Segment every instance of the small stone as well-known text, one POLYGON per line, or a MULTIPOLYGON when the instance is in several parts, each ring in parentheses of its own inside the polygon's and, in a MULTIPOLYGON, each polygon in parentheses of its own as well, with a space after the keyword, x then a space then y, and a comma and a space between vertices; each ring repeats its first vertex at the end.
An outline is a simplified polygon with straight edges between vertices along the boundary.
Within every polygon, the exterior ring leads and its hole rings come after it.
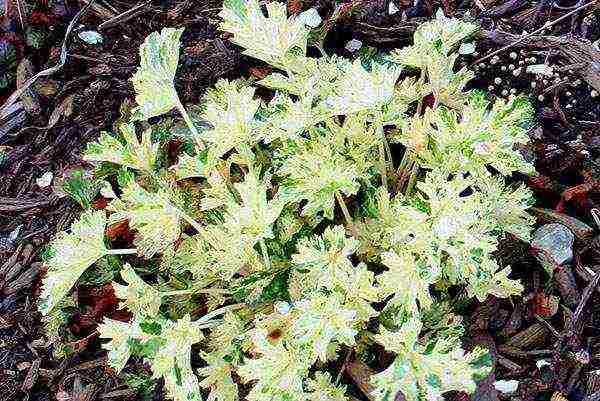
POLYGON ((516 392, 518 388, 519 384, 519 381, 515 380, 499 380, 493 383, 494 387, 497 391, 498 391, 504 394, 511 394, 516 392))
POLYGON ((491 85, 489 86, 488 87, 488 91, 492 92, 493 91, 495 90, 495 87, 491 85))
POLYGON ((531 83, 531 87, 535 89, 537 85, 537 83, 538 82, 534 81, 532 82, 531 83))
POLYGON ((512 71, 516 68, 515 65, 511 64, 508 66, 508 68, 511 72, 512 71))
POLYGON ((542 226, 533 233, 531 246, 539 250, 538 257, 543 264, 548 262, 547 257, 555 265, 562 265, 571 261, 573 257, 573 252, 574 234, 567 227, 562 224, 556 223, 550 223, 542 226))
POLYGON ((388 13, 389 15, 393 15, 400 11, 393 1, 390 1, 389 4, 388 9, 388 13))
POLYGON ((502 83, 502 79, 498 77, 497 77, 494 79, 494 83, 497 85, 501 84, 502 83))
POLYGON ((596 90, 592 90, 590 93, 590 96, 593 98, 598 97, 598 92, 596 90))
POLYGON ((540 94, 538 97, 538 101, 542 102, 546 99, 545 98, 544 96, 540 94))
POLYGON ((517 77, 521 74, 522 70, 521 68, 518 68, 514 70, 512 74, 516 77, 517 77))
POLYGON ((501 93, 503 97, 504 95, 505 97, 508 96, 509 92, 505 89, 504 90, 503 89, 501 93))
POLYGON ((517 93, 517 89, 515 88, 511 88, 510 90, 510 94, 515 94, 517 93))
POLYGON ((547 366, 551 366, 551 363, 547 360, 541 359, 543 360, 540 360, 536 361, 536 365, 540 370, 543 367, 547 366))
POLYGON ((518 56, 516 52, 511 52, 509 55, 510 58, 514 60, 517 59, 518 56))
POLYGON ((45 173, 37 179, 36 180, 36 184, 41 188, 45 188, 51 185, 53 178, 53 173, 50 171, 48 171, 45 173))
POLYGON ((103 36, 99 33, 95 31, 83 31, 78 34, 78 35, 80 39, 89 44, 94 45, 100 44, 103 43, 103 36))
POLYGON ((361 41, 356 39, 351 39, 353 40, 348 41, 345 47, 346 50, 350 52, 354 52, 360 49, 362 46, 363 45, 361 41))

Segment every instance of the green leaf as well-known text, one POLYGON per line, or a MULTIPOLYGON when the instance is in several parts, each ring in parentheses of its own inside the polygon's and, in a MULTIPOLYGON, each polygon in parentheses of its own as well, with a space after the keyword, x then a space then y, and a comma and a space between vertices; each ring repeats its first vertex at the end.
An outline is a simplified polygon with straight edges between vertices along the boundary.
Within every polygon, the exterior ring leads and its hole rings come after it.
POLYGON ((164 342, 162 346, 158 348, 156 355, 150 361, 151 367, 154 378, 164 378, 168 396, 175 401, 198 401, 202 400, 198 380, 191 367, 191 346, 203 339, 203 335, 197 325, 190 320, 190 316, 187 315, 176 321, 167 321, 163 326, 161 337, 164 342))
POLYGON ((394 94, 394 87, 397 80, 401 73, 401 69, 395 66, 386 66, 379 64, 373 63, 371 71, 367 71, 363 66, 360 60, 355 60, 343 74, 338 84, 337 95, 328 98, 326 102, 331 109, 331 115, 350 114, 368 110, 374 112, 379 110, 391 100, 394 94))
POLYGON ((160 33, 156 32, 151 33, 140 48, 140 65, 131 80, 136 93, 136 101, 138 105, 134 111, 142 119, 148 119, 168 112, 179 105, 179 100, 174 85, 174 80, 179 58, 180 44, 180 39, 183 29, 163 28, 160 33))
POLYGON ((313 294, 310 298, 297 302, 291 312, 296 317, 291 329, 291 334, 300 346, 310 350, 310 357, 314 363, 317 359, 327 363, 328 346, 333 342, 350 346, 354 346, 357 332, 353 327, 354 322, 357 315, 356 311, 344 308, 339 297, 333 295, 313 294))
POLYGON ((378 401, 386 401, 394 398, 400 391, 408 401, 433 400, 443 400, 442 393, 454 390, 472 393, 476 385, 475 381, 488 375, 491 370, 491 365, 487 364, 482 365, 483 356, 487 354, 487 350, 480 348, 476 348, 468 354, 460 347, 456 339, 441 339, 434 343, 420 345, 417 341, 421 325, 416 319, 411 319, 405 323, 399 332, 390 332, 383 328, 376 338, 386 349, 395 353, 397 357, 388 368, 382 372, 373 376, 371 381, 375 387, 372 396, 378 401))
POLYGON ((135 317, 154 317, 159 315, 159 309, 161 305, 161 297, 159 291, 154 288, 138 276, 130 265, 126 263, 121 271, 121 275, 124 281, 128 284, 127 286, 121 285, 115 282, 112 284, 116 297, 124 301, 120 304, 120 308, 126 308, 133 313, 135 317))
POLYGON ((181 231, 179 220, 180 212, 172 203, 168 193, 161 191, 153 193, 147 191, 135 182, 131 182, 123 189, 123 193, 120 199, 116 199, 108 205, 107 209, 114 212, 110 217, 110 224, 128 219, 130 228, 137 231, 134 243, 140 256, 150 258, 156 254, 164 251, 179 238, 181 231))
POLYGON ((306 275, 311 277, 299 278, 301 280, 308 280, 312 282, 317 283, 319 287, 314 289, 325 288, 333 290, 339 287, 345 289, 351 286, 352 280, 354 277, 354 267, 349 259, 351 255, 355 253, 359 245, 359 241, 347 236, 343 226, 326 227, 322 236, 307 238, 300 240, 298 244, 298 250, 296 254, 292 255, 292 261, 301 270, 307 270, 306 275))
POLYGON ((291 50, 296 49, 305 54, 307 39, 309 30, 305 26, 302 20, 294 17, 286 18, 286 5, 277 2, 267 3, 266 8, 269 17, 265 17, 260 7, 258 0, 244 0, 224 1, 223 9, 219 15, 223 21, 219 28, 233 34, 232 42, 244 48, 244 54, 263 61, 279 68, 284 67, 289 63, 286 59, 292 57, 291 50))
POLYGON ((141 143, 138 139, 133 124, 123 124, 120 128, 120 132, 125 142, 123 143, 115 137, 105 132, 101 134, 97 142, 92 142, 88 144, 83 157, 84 160, 101 162, 104 161, 113 163, 148 173, 150 173, 154 170, 157 160, 159 148, 159 143, 153 143, 151 139, 152 130, 148 129, 143 132, 141 138, 141 143))
POLYGON ((273 400, 306 401, 306 396, 303 387, 303 379, 308 373, 310 362, 306 354, 295 347, 287 345, 281 340, 273 344, 267 339, 268 334, 266 330, 254 330, 252 341, 260 357, 252 359, 246 359, 244 364, 236 371, 245 382, 256 381, 247 397, 248 401, 264 401, 273 400))
POLYGON ((433 301, 429 291, 429 286, 433 283, 435 278, 421 270, 411 254, 403 253, 397 253, 393 251, 382 254, 382 263, 389 269, 377 276, 377 281, 383 294, 382 298, 394 295, 387 304, 406 308, 411 313, 418 314, 420 309, 427 309, 431 306, 433 301))
POLYGON ((108 364, 115 370, 117 374, 121 372, 125 366, 129 358, 132 354, 130 343, 134 340, 148 338, 141 329, 138 321, 128 322, 123 322, 106 318, 98 327, 99 337, 105 339, 110 339, 110 342, 103 344, 103 348, 108 349, 108 364))
POLYGON ((333 212, 335 204, 335 194, 337 190, 346 195, 355 195, 359 190, 358 173, 353 163, 347 160, 334 149, 331 143, 324 138, 317 138, 300 142, 299 149, 288 156, 278 171, 278 174, 287 178, 282 185, 283 190, 289 194, 291 199, 308 201, 301 211, 303 215, 312 216, 322 211, 327 219, 333 220, 333 212))
POLYGON ((213 128, 205 130, 197 141, 204 141, 208 143, 211 151, 217 157, 221 157, 232 149, 236 149, 239 153, 242 146, 252 147, 262 139, 254 124, 254 117, 260 105, 260 100, 254 100, 255 89, 244 85, 238 81, 219 80, 214 89, 210 89, 206 96, 206 107, 202 116, 213 128))
POLYGON ((331 375, 326 372, 315 372, 314 379, 307 379, 307 387, 311 395, 310 396, 312 400, 327 401, 347 401, 348 399, 345 394, 346 390, 345 386, 339 386, 333 383, 331 375))
POLYGON ((46 316, 66 295, 86 269, 107 253, 104 241, 104 231, 106 224, 106 215, 104 211, 87 211, 82 214, 79 220, 73 223, 69 233, 61 231, 51 245, 52 256, 46 263, 48 268, 46 276, 43 280, 43 285, 39 310, 46 316))
POLYGON ((226 362, 220 352, 206 353, 201 351, 201 356, 206 362, 208 366, 198 369, 198 375, 205 378, 200 382, 200 386, 210 390, 207 401, 236 401, 239 399, 238 388, 232 377, 233 367, 230 363, 226 362))

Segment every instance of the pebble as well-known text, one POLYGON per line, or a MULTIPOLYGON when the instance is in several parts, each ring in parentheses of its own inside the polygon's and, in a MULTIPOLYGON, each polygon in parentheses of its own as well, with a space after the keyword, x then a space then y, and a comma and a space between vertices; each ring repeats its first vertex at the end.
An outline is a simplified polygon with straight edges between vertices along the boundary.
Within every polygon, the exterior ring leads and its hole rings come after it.
POLYGON ((574 234, 564 225, 557 223, 550 223, 542 226, 533 233, 531 246, 542 251, 540 257, 548 256, 555 265, 562 265, 571 261, 573 257, 573 252, 574 234))
POLYGON ((504 394, 511 394, 516 392, 518 388, 519 384, 519 381, 515 380, 499 380, 493 383, 494 387, 497 391, 498 391, 504 394))

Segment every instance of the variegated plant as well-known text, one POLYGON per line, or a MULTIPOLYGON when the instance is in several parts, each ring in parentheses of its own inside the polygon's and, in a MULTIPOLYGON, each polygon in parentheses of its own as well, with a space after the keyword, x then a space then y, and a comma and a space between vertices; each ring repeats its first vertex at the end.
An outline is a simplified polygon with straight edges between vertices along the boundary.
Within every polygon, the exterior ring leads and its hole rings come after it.
POLYGON ((474 25, 439 15, 416 30, 413 45, 386 55, 383 62, 344 59, 336 56, 308 57, 306 15, 287 17, 284 4, 268 2, 265 15, 257 0, 225 0, 221 28, 233 34, 232 42, 244 48, 244 54, 272 65, 276 71, 255 83, 273 90, 270 101, 257 97, 251 82, 222 80, 207 92, 197 114, 190 116, 179 99, 174 84, 182 31, 168 28, 147 38, 140 51, 140 67, 133 79, 138 105, 118 135, 106 133, 89 146, 84 157, 103 166, 104 177, 120 188, 103 186, 103 193, 110 201, 105 211, 89 211, 53 242, 39 310, 52 315, 87 269, 95 270, 104 257, 122 265, 112 285, 131 321, 105 320, 98 329, 108 351, 108 363, 119 373, 132 355, 146 359, 156 378, 163 378, 168 395, 175 400, 254 401, 346 400, 345 387, 324 370, 325 363, 358 351, 358 339, 372 338, 396 356, 391 364, 372 377, 372 400, 393 401, 401 392, 407 401, 438 400, 449 390, 473 391, 477 380, 490 372, 490 360, 484 348, 463 351, 456 330, 440 330, 452 315, 450 309, 436 321, 429 312, 450 305, 443 289, 459 285, 467 296, 482 300, 489 296, 511 297, 523 289, 492 256, 502 236, 510 234, 527 241, 533 219, 526 213, 532 197, 527 190, 506 185, 503 175, 533 170, 515 147, 528 141, 524 126, 531 112, 525 99, 498 100, 465 88, 473 74, 454 70, 457 46, 477 29, 474 25), (177 127, 178 142, 184 142, 176 164, 169 163, 165 136, 140 121, 175 110, 183 116, 187 128, 177 127), (113 249, 114 235, 105 236, 106 229, 126 222, 133 233, 132 249, 113 249), (390 141, 406 147, 401 161, 390 150, 390 141), (193 351, 205 362, 202 366, 191 366, 193 351), (138 125, 144 126, 140 141, 136 133, 138 125))

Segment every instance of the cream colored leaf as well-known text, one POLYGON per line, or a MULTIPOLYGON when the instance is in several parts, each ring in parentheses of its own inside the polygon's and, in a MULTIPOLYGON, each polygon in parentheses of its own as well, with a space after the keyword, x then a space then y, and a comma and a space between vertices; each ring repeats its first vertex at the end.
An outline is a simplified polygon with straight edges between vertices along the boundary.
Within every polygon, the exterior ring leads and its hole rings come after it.
POLYGON ((51 245, 52 256, 46 263, 48 268, 46 276, 43 280, 43 285, 39 310, 46 316, 67 294, 85 270, 108 252, 104 243, 104 233, 106 222, 106 215, 104 211, 89 211, 83 213, 78 221, 74 222, 71 226, 70 232, 60 232, 51 245))
POLYGON ((179 100, 174 85, 174 80, 179 58, 180 44, 180 39, 183 29, 163 28, 160 33, 156 32, 151 33, 140 48, 140 65, 131 80, 136 93, 136 101, 138 105, 134 111, 143 119, 148 119, 168 112, 177 106, 179 100))

